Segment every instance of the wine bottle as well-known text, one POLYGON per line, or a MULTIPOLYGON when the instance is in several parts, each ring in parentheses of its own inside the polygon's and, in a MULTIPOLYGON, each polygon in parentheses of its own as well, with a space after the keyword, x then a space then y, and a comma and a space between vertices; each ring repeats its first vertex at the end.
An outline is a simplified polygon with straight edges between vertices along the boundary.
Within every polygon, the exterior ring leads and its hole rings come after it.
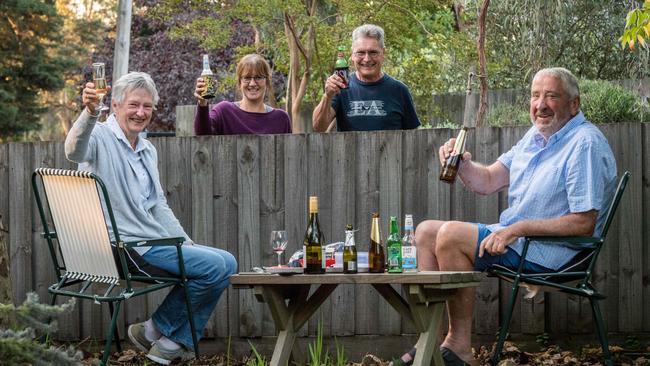
POLYGON ((214 77, 213 73, 210 68, 209 59, 209 55, 204 53, 203 58, 203 67, 201 77, 205 83, 205 87, 200 96, 204 99, 210 99, 216 97, 216 81, 214 77))
POLYGON ((446 160, 441 171, 439 179, 444 182, 451 184, 455 182, 457 175, 462 156, 465 151, 465 147, 467 131, 467 127, 463 127, 459 133, 456 139, 455 143, 454 148, 450 155, 446 160))
POLYGON ((399 230, 397 222, 397 218, 394 216, 390 216, 390 232, 386 242, 388 254, 388 273, 400 273, 403 271, 402 266, 402 244, 401 239, 399 234, 399 230))
POLYGON ((404 272, 417 272, 417 255, 415 243, 414 228, 412 215, 409 214, 405 215, 404 235, 402 239, 402 267, 404 272))
POLYGON ((309 199, 309 221, 305 235, 304 242, 304 273, 309 274, 321 274, 325 273, 325 266, 322 246, 324 242, 324 238, 319 226, 318 213, 318 198, 312 195, 309 199))
POLYGON ((345 273, 352 274, 357 273, 357 253, 354 235, 353 225, 349 224, 346 227, 345 235, 346 233, 343 255, 343 272, 345 273))
POLYGON ((379 223, 379 213, 374 213, 372 218, 371 231, 369 254, 369 272, 374 273, 384 273, 385 269, 385 256, 383 244, 381 238, 379 223))
POLYGON ((344 88, 349 88, 349 66, 344 54, 345 50, 344 46, 339 46, 338 51, 337 60, 335 64, 335 74, 339 76, 343 80, 345 85, 344 88))

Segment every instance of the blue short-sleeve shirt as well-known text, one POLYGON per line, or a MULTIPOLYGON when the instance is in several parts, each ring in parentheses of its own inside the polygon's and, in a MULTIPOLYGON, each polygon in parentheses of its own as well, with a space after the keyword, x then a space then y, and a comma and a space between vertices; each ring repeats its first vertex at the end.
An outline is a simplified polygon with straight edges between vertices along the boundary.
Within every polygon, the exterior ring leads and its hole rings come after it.
MULTIPOLYGON (((507 152, 501 155, 498 159, 509 171, 508 207, 500 216, 499 223, 487 226, 493 232, 523 220, 534 220, 554 218, 597 209, 598 215, 594 235, 598 235, 602 229, 607 209, 612 198, 616 184, 616 163, 610 147, 605 137, 596 126, 586 120, 582 111, 546 141, 536 127, 532 127, 520 141, 507 152)), ((552 269, 558 269, 572 259, 577 251, 557 243, 531 242, 527 256, 527 260, 552 269)), ((520 254, 523 246, 523 237, 510 247, 520 254)))

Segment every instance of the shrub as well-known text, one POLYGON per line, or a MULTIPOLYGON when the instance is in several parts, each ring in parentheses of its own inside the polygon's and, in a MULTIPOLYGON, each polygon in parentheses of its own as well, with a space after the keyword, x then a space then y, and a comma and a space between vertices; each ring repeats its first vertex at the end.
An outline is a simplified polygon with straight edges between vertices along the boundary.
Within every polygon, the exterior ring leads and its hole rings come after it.
POLYGON ((58 348, 44 344, 36 340, 37 335, 48 335, 56 330, 56 322, 51 319, 55 316, 72 310, 75 303, 74 299, 60 306, 52 306, 40 304, 38 297, 35 293, 29 293, 24 303, 20 306, 15 308, 13 304, 0 304, 0 360, 6 365, 23 365, 27 364, 46 365, 81 365, 82 354, 71 347, 62 347, 58 348))
POLYGON ((518 99, 515 104, 498 104, 489 110, 487 116, 487 126, 492 127, 519 126, 530 126, 531 124, 529 113, 529 108, 523 99, 518 99))
POLYGON ((593 80, 584 80, 580 82, 581 100, 581 108, 587 119, 594 123, 642 122, 648 122, 650 117, 650 109, 633 93, 619 86, 607 81, 593 80))

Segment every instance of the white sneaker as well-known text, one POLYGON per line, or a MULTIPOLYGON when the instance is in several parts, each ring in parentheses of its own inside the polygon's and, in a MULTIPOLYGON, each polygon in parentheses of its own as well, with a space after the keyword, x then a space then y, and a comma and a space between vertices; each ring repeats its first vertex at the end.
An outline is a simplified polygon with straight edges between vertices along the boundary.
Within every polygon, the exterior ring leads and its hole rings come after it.
POLYGON ((164 365, 169 365, 173 361, 179 360, 182 361, 188 361, 196 358, 194 352, 188 351, 182 346, 177 350, 168 350, 164 348, 158 343, 154 342, 154 343, 146 357, 155 362, 164 365))

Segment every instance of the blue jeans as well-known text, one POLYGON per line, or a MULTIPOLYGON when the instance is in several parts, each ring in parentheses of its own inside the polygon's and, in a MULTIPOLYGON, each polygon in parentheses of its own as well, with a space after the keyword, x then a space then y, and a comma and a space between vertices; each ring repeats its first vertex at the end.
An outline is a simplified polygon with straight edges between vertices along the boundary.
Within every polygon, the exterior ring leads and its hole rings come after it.
MULTIPOLYGON (((478 257, 480 245, 484 238, 492 233, 487 227, 486 225, 478 223, 478 232, 477 247, 475 255, 474 269, 477 271, 483 271, 495 264, 498 264, 516 271, 518 268, 521 257, 514 249, 508 249, 505 254, 493 256, 486 252, 485 251, 483 257, 478 257)), ((523 271, 527 273, 538 273, 555 272, 555 271, 535 263, 526 260, 524 263, 523 271)))
MULTIPOLYGON (((229 277, 237 271, 237 263, 235 257, 225 250, 196 244, 194 245, 183 245, 182 250, 186 274, 197 338, 200 339, 204 328, 222 293, 229 284, 229 277)), ((188 349, 193 350, 193 342, 187 312, 184 290, 180 286, 175 286, 157 309, 152 318, 155 325, 162 334, 171 340, 184 346, 188 349)), ((174 274, 179 275, 177 248, 168 247, 153 247, 144 254, 143 258, 150 264, 174 274)))

